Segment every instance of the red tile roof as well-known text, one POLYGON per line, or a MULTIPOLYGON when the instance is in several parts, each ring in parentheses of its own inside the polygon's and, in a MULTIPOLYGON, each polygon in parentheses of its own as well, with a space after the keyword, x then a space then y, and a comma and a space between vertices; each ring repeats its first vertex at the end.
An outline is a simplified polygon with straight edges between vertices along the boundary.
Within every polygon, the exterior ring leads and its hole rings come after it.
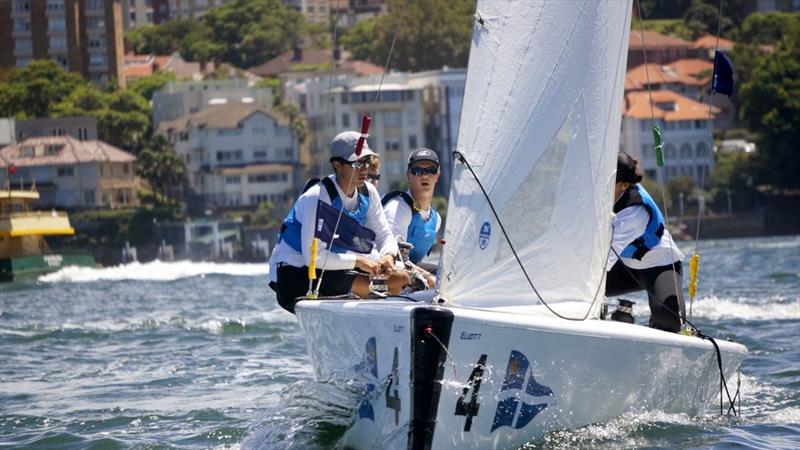
MULTIPOLYGON (((700 49, 715 50, 717 43, 717 37, 710 35, 705 35, 692 42, 691 49, 700 49)), ((735 44, 733 41, 723 38, 719 38, 719 49, 725 51, 731 50, 735 44)))
MULTIPOLYGON (((691 45, 691 43, 679 38, 658 33, 652 31, 644 30, 644 40, 645 46, 648 50, 652 49, 669 48, 684 48, 688 49, 691 45)), ((631 30, 629 37, 629 51, 633 49, 641 50, 642 46, 642 36, 639 30, 631 30)))
POLYGON ((641 65, 627 71, 625 81, 625 90, 642 90, 647 88, 647 81, 649 76, 651 85, 666 84, 681 84, 689 86, 704 86, 709 82, 711 73, 713 69, 713 63, 709 61, 698 59, 681 59, 665 65, 653 64, 641 65))
MULTIPOLYGON (((660 90, 652 92, 652 112, 656 119, 660 119, 668 121, 705 120, 709 119, 709 105, 695 101, 668 90, 660 90)), ((624 117, 639 119, 651 119, 651 109, 648 91, 635 91, 626 94, 623 112, 624 117)), ((711 119, 721 110, 711 106, 711 119)))

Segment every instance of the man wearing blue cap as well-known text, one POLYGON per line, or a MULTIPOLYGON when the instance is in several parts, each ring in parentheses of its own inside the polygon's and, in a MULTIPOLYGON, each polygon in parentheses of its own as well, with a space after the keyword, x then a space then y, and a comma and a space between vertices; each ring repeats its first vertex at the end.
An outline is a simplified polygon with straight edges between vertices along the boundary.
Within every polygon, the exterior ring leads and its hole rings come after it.
POLYGON ((370 275, 389 275, 388 285, 390 293, 397 294, 408 281, 407 274, 393 271, 398 247, 382 209, 378 192, 370 183, 366 183, 369 166, 375 153, 369 148, 365 139, 360 156, 354 152, 361 134, 355 131, 347 131, 337 135, 331 142, 332 155, 330 159, 334 173, 306 190, 298 199, 282 225, 279 239, 270 259, 270 285, 276 291, 278 302, 285 309, 293 313, 298 298, 306 294, 309 286, 308 267, 311 257, 311 245, 314 238, 320 237, 316 265, 319 273, 324 268, 319 294, 323 296, 343 295, 351 292, 361 297, 369 295, 370 278, 352 273, 356 268, 370 275), (360 186, 366 186, 366 193, 358 191, 360 186))
MULTIPOLYGON (((409 260, 414 264, 419 264, 430 252, 436 241, 436 237, 441 224, 441 218, 432 205, 432 200, 435 187, 441 174, 438 156, 433 150, 425 148, 418 148, 410 154, 406 176, 410 184, 408 191, 392 191, 382 199, 387 219, 391 225, 393 234, 414 246, 409 253, 409 260)), ((426 273, 426 278, 430 288, 433 283, 433 277, 426 273)))

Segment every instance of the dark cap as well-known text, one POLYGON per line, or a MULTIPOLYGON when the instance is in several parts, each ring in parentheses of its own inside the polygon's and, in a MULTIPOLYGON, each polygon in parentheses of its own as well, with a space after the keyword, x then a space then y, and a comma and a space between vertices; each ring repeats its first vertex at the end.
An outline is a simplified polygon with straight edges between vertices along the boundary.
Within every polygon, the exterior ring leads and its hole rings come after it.
POLYGON ((620 182, 637 183, 641 181, 642 177, 637 171, 638 161, 625 152, 620 151, 618 154, 617 170, 616 177, 616 182, 620 182))
POLYGON ((419 161, 429 161, 435 163, 438 167, 439 163, 438 155, 432 150, 424 147, 420 147, 413 151, 410 156, 408 165, 409 167, 415 163, 419 161))

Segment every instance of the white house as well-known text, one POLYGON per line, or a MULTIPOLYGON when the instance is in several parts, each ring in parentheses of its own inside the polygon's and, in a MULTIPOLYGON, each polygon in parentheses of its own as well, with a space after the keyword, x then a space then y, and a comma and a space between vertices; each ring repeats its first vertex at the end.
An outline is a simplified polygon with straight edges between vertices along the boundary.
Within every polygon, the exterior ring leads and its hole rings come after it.
POLYGON ((649 177, 664 182, 679 176, 690 176, 697 186, 708 186, 714 162, 712 129, 710 124, 718 109, 702 103, 690 99, 668 90, 652 91, 652 106, 647 91, 628 92, 625 96, 620 142, 620 148, 639 160, 644 173, 649 177), (665 166, 660 170, 657 166, 653 140, 651 110, 662 133, 665 166))
POLYGON ((138 193, 139 181, 135 173, 135 156, 99 140, 79 140, 71 136, 64 136, 36 137, 27 139, 0 149, 0 173, 9 176, 11 186, 35 186, 41 195, 37 206, 68 208, 124 207, 139 205, 138 193), (13 165, 13 174, 6 169, 13 165))
POLYGON ((238 103, 209 106, 195 113, 161 124, 157 133, 165 134, 173 144, 177 153, 185 159, 189 175, 189 185, 194 194, 203 197, 206 203, 223 206, 257 205, 262 202, 269 201, 280 205, 294 199, 299 181, 298 143, 286 117, 277 112, 258 105, 238 103))

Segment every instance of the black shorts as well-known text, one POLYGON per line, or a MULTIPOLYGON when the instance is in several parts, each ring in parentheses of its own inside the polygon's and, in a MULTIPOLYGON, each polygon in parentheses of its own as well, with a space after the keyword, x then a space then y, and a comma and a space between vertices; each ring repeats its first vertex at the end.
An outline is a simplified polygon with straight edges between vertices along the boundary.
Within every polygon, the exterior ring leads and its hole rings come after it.
MULTIPOLYGON (((294 308, 298 298, 306 295, 309 288, 308 267, 304 266, 300 268, 286 264, 279 264, 277 271, 277 283, 269 283, 275 291, 279 305, 288 311, 294 314, 294 308)), ((326 270, 319 291, 320 296, 332 296, 349 294, 355 277, 349 270, 340 270, 334 271, 326 270)), ((317 281, 322 271, 317 269, 317 281)))

